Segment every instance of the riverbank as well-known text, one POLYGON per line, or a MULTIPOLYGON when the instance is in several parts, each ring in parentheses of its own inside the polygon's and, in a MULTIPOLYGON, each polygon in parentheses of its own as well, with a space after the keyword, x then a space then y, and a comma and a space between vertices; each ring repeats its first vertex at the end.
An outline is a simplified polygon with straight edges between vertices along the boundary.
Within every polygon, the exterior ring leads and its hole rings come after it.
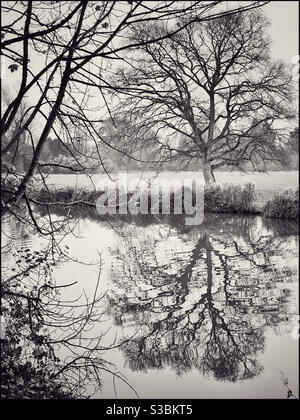
MULTIPOLYGON (((208 213, 249 214, 254 214, 272 218, 298 220, 299 216, 299 201, 298 190, 289 189, 277 192, 273 190, 257 192, 253 183, 239 185, 229 184, 217 184, 213 186, 204 188, 204 211, 208 213)), ((58 189, 51 188, 47 190, 45 187, 35 188, 28 191, 28 197, 32 203, 40 206, 47 205, 66 208, 70 206, 95 208, 97 200, 104 192, 92 190, 82 187, 75 187, 72 186, 58 189)), ((170 214, 174 214, 174 192, 170 192, 170 214)), ((133 200, 139 206, 139 201, 131 192, 126 195, 128 204, 133 200)), ((154 198, 158 201, 158 214, 163 214, 162 205, 162 199, 160 195, 154 198)), ((151 214, 151 204, 153 197, 148 196, 148 213, 151 214)), ((196 197, 193 191, 192 198, 192 203, 194 207, 196 203, 196 197)), ((184 194, 182 189, 181 197, 184 204, 184 194)), ((119 213, 119 208, 116 204, 116 213, 119 213)), ((107 199, 102 202, 107 206, 107 199)), ((119 202, 117 192, 117 198, 116 203, 119 202)))

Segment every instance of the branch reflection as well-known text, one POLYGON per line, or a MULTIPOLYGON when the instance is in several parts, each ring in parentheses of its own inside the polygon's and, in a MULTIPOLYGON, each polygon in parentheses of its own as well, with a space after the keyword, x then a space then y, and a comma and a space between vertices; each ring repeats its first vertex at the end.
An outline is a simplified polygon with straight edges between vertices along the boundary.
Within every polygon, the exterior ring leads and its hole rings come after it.
POLYGON ((291 290, 296 275, 297 235, 287 235, 285 230, 276 229, 259 217, 232 217, 208 214, 203 224, 193 228, 184 226, 180 218, 175 222, 174 216, 162 223, 143 226, 123 225, 118 247, 113 252, 115 258, 111 270, 111 277, 115 286, 108 296, 111 311, 117 325, 122 325, 126 337, 135 336, 121 348, 131 369, 135 371, 171 367, 179 375, 196 368, 203 374, 212 374, 215 378, 232 382, 249 379, 264 371, 258 357, 264 350, 265 331, 267 327, 280 329, 293 315, 293 306, 291 290))

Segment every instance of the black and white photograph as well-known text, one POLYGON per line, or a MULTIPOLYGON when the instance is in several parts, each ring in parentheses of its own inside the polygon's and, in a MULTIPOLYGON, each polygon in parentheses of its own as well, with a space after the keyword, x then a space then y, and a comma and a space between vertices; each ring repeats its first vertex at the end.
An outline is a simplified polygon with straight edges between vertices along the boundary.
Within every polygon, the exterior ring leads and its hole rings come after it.
POLYGON ((143 0, 123 1, 19 1, 1 1, 1 317, 0 321, 1 363, 1 400, 96 400, 103 417, 149 418, 164 415, 187 417, 196 413, 196 406, 207 400, 299 400, 299 95, 299 1, 147 1, 143 0))

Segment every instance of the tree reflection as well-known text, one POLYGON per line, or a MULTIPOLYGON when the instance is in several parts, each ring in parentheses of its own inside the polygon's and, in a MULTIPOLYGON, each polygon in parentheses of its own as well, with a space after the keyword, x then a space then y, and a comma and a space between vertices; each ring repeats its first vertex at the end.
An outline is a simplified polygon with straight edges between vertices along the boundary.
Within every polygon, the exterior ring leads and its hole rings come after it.
POLYGON ((114 253, 116 258, 110 273, 116 287, 109 293, 109 300, 116 324, 123 325, 125 333, 134 337, 121 347, 131 370, 161 369, 170 366, 180 375, 194 367, 204 374, 213 374, 218 380, 235 381, 248 379, 262 372, 263 368, 257 357, 264 349, 264 334, 266 326, 277 327, 290 316, 290 287, 295 271, 292 259, 296 254, 295 236, 275 236, 271 230, 263 226, 259 217, 223 217, 219 215, 208 215, 203 225, 192 228, 183 226, 153 225, 142 228, 131 226, 123 227, 126 231, 114 253), (288 267, 289 255, 291 263, 288 267))

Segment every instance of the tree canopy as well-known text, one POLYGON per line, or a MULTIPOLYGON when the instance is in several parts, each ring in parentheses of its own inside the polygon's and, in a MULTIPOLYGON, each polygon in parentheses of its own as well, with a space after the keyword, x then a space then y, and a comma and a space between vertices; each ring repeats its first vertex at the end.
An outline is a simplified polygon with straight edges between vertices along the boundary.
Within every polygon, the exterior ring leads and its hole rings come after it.
MULTIPOLYGON (((155 130, 157 136, 154 140, 170 159, 197 159, 203 171, 207 183, 214 181, 213 170, 226 165, 241 168, 247 162, 251 162, 254 168, 262 161, 285 161, 284 147, 288 136, 281 123, 294 119, 292 74, 283 62, 271 60, 270 43, 266 33, 268 21, 262 10, 258 9, 219 18, 205 22, 193 22, 179 33, 150 45, 142 43, 150 36, 158 37, 164 33, 164 28, 159 22, 135 27, 131 37, 141 44, 128 58, 126 66, 120 67, 115 76, 115 88, 112 94, 120 100, 116 109, 126 109, 137 127, 137 132, 155 130)), ((177 25, 183 25, 180 19, 177 25)))

